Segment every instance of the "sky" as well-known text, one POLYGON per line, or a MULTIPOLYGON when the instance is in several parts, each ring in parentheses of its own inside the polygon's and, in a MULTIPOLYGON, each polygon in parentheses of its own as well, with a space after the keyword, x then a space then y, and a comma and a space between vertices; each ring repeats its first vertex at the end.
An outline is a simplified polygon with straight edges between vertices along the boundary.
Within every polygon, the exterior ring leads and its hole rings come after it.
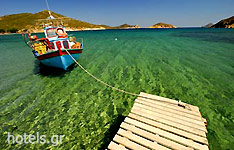
MULTIPOLYGON (((157 23, 162 22, 171 24, 175 25, 179 27, 199 27, 205 25, 209 23, 217 23, 219 20, 233 16, 234 16, 234 0, 48 0, 49 6, 51 10, 57 13, 62 14, 68 17, 95 24, 103 24, 113 26, 117 26, 125 23, 135 25, 133 24, 137 24, 143 27, 147 27, 157 23)), ((30 13, 36 13, 43 10, 47 9, 45 0, 0 0, 0 16, 12 14, 23 13, 27 12, 30 13)))

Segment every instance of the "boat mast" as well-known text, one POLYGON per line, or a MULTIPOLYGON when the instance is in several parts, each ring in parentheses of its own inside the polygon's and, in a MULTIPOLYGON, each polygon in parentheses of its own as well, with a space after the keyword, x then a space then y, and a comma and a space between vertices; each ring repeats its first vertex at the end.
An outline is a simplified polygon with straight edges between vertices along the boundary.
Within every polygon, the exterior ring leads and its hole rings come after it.
POLYGON ((49 6, 48 1, 46 0, 47 9, 49 14, 49 15, 48 19, 52 19, 51 20, 56 18, 52 16, 49 6))

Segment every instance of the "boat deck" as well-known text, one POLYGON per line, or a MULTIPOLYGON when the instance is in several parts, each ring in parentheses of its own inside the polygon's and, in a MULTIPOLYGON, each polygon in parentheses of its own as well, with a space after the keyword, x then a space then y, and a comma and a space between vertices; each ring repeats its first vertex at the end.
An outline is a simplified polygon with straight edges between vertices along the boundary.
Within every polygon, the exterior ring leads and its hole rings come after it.
POLYGON ((199 150, 209 150, 208 141, 206 137, 207 132, 206 125, 206 120, 202 117, 198 107, 166 98, 141 92, 139 96, 136 100, 130 113, 121 124, 120 128, 108 147, 108 149, 113 150, 124 150, 128 149, 143 150, 153 149, 162 150, 167 150, 171 149, 178 150, 190 150, 194 149, 199 150))

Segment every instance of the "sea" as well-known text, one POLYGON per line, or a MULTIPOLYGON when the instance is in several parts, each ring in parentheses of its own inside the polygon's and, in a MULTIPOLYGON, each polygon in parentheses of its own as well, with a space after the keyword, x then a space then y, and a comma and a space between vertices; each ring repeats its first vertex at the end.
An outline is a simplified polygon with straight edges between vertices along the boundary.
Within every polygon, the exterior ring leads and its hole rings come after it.
MULTIPOLYGON (((199 107, 202 115, 207 121, 209 148, 213 150, 229 150, 234 149, 234 29, 181 28, 175 29, 141 29, 86 31, 69 32, 69 35, 74 35, 84 39, 84 50, 78 62, 82 65, 92 74, 103 81, 115 87, 137 94, 144 92, 182 101, 199 107)), ((67 71, 43 66, 34 57, 30 48, 26 46, 20 34, 0 35, 0 145, 1 149, 59 149, 63 150, 74 149, 85 149, 90 150, 105 149, 116 134, 121 123, 131 110, 136 97, 113 90, 101 84, 92 78, 76 65, 71 66, 67 71), (61 141, 54 146, 51 142, 41 143, 14 143, 8 140, 9 135, 25 135, 44 135, 49 139, 55 135, 64 135, 61 141)), ((43 37, 43 34, 37 34, 38 37, 43 37)))

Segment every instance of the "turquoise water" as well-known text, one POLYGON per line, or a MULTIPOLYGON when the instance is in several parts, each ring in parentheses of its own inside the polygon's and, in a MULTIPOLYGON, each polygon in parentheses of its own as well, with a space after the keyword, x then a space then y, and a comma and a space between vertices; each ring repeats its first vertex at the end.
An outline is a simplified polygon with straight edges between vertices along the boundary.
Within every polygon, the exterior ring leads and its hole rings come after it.
MULTIPOLYGON (((139 30, 118 30, 71 32, 70 33, 84 38, 84 50, 79 60, 81 64, 97 77, 119 88, 136 93, 145 92, 179 100, 198 106, 204 118, 208 119, 208 138, 211 150, 233 149, 234 145, 234 30, 230 29, 143 29, 139 30)), ((5 35, 0 37, 0 107, 0 141, 1 149, 91 149, 104 149, 112 139, 124 118, 130 111, 135 97, 113 91, 97 82, 86 74, 77 66, 72 67, 66 72, 55 69, 49 69, 42 66, 36 61, 30 50, 24 43, 20 35, 5 35), (65 135, 62 144, 54 147, 49 144, 7 144, 7 132, 18 135, 39 133, 48 137, 55 135, 65 135)))

